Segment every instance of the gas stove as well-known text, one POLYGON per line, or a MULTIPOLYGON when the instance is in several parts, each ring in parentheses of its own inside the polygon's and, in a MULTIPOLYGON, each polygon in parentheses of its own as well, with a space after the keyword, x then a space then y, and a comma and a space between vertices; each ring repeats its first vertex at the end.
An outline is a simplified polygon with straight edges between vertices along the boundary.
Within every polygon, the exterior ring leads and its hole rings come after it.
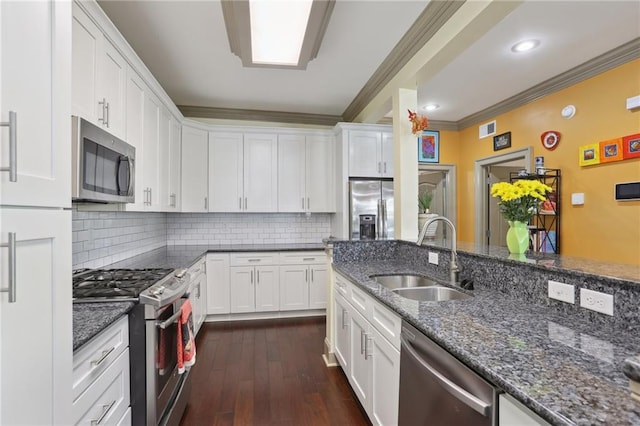
POLYGON ((184 292, 184 270, 177 270, 166 268, 153 268, 149 269, 83 269, 73 271, 73 303, 117 301, 132 301, 161 306, 169 302, 168 298, 175 299, 175 293, 184 292))

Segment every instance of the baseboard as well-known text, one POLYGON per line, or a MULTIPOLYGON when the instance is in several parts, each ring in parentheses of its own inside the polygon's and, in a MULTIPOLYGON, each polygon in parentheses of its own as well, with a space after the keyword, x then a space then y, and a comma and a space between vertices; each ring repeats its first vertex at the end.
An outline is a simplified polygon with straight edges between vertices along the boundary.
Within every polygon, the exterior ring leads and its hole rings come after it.
POLYGON ((326 316, 326 312, 325 309, 320 309, 316 310, 292 311, 264 312, 223 314, 209 315, 205 318, 205 322, 237 321, 239 321, 269 319, 288 318, 307 317, 326 316))

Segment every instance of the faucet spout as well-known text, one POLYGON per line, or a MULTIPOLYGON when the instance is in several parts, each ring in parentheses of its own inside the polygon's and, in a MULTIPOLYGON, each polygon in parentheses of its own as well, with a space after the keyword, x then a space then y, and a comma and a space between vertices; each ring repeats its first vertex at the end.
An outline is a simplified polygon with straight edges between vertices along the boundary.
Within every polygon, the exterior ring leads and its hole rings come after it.
POLYGON ((450 271, 450 281, 452 285, 460 287, 460 281, 459 276, 460 268, 457 259, 457 245, 456 230, 454 224, 447 218, 443 216, 438 216, 426 221, 423 226, 418 237, 417 245, 422 246, 428 227, 433 223, 437 221, 441 221, 450 226, 452 232, 451 253, 451 258, 449 267, 450 271))

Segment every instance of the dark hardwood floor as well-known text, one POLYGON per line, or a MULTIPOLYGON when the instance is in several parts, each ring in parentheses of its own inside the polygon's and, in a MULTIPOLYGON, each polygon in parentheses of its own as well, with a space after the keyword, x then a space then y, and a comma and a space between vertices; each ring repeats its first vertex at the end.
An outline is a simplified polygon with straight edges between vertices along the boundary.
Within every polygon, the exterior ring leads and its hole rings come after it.
POLYGON ((196 363, 192 369, 192 388, 189 402, 181 422, 181 426, 224 425, 364 425, 370 424, 340 368, 327 368, 322 358, 325 329, 325 317, 215 323, 205 323, 197 339, 196 363))

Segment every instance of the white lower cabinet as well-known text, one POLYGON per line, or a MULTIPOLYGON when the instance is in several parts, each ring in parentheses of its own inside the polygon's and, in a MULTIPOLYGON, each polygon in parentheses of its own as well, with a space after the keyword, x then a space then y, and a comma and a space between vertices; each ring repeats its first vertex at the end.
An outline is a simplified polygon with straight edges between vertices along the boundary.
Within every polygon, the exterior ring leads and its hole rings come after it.
POLYGON ((498 426, 547 426, 550 424, 519 402, 509 395, 505 394, 501 394, 499 397, 499 411, 498 418, 499 416, 498 426))
POLYGON ((73 354, 73 403, 72 408, 73 424, 80 425, 113 424, 131 425, 130 406, 130 395, 128 318, 124 316, 99 334, 73 354))
POLYGON ((395 425, 398 421, 398 409, 400 365, 399 334, 401 327, 401 319, 360 290, 338 276, 336 280, 338 284, 334 297, 334 318, 335 354, 360 402, 374 425, 395 425), (345 292, 350 299, 344 297, 345 292))
POLYGON ((279 292, 278 279, 279 271, 277 266, 241 266, 241 267, 230 267, 230 291, 231 313, 262 312, 275 311, 279 311, 279 292))
POLYGON ((292 310, 321 309, 326 308, 326 293, 328 274, 326 263, 326 255, 322 252, 292 252, 280 254, 280 311, 292 310))
POLYGON ((188 272, 190 276, 191 284, 189 291, 189 298, 192 303, 192 312, 195 334, 197 334, 206 317, 207 311, 206 301, 207 299, 207 280, 205 259, 202 258, 189 268, 188 272))
POLYGON ((216 314, 226 314, 230 313, 230 283, 229 256, 228 252, 221 254, 207 254, 206 259, 207 283, 207 314, 213 315, 216 314))

